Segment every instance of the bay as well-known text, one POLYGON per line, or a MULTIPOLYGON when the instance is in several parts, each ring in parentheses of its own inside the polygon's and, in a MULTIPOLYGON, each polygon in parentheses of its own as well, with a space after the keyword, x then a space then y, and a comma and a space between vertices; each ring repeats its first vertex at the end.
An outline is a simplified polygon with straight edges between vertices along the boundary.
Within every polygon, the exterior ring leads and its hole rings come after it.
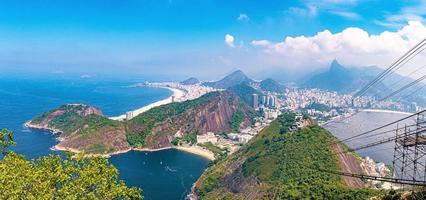
MULTIPOLYGON (((116 116, 165 98, 171 95, 170 91, 162 88, 136 87, 131 86, 144 80, 107 80, 98 78, 84 79, 77 77, 0 77, 0 128, 7 128, 14 132, 17 145, 11 149, 16 152, 22 154, 31 159, 50 154, 62 154, 49 149, 58 142, 55 136, 47 132, 28 129, 22 125, 37 115, 67 103, 83 103, 93 105, 101 109, 106 116, 116 116)), ((128 185, 142 188, 144 197, 149 200, 178 199, 184 199, 193 184, 208 165, 208 160, 199 156, 176 150, 164 150, 150 153, 132 151, 127 153, 113 156, 109 159, 112 164, 118 168, 120 178, 124 180, 128 185)))

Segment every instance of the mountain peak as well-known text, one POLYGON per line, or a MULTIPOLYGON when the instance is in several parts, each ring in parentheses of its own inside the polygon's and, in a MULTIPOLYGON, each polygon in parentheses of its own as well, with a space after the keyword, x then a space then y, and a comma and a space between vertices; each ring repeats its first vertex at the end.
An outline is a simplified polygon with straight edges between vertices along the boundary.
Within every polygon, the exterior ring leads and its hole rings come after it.
POLYGON ((235 75, 242 76, 246 76, 247 78, 247 76, 243 71, 238 69, 238 70, 235 71, 228 75, 228 76, 235 75))
POLYGON ((254 82, 241 70, 237 70, 226 76, 222 79, 218 81, 214 82, 206 83, 205 85, 217 88, 221 88, 225 89, 242 83, 247 83, 254 82))
POLYGON ((200 82, 197 78, 193 77, 191 77, 185 80, 180 82, 181 84, 186 85, 194 85, 200 83, 200 82))
POLYGON ((260 83, 260 88, 265 91, 276 92, 283 92, 285 88, 282 84, 271 78, 269 78, 262 80, 260 83))
POLYGON ((346 71, 346 68, 339 63, 336 59, 334 59, 331 64, 330 67, 329 71, 332 72, 342 72, 346 71))

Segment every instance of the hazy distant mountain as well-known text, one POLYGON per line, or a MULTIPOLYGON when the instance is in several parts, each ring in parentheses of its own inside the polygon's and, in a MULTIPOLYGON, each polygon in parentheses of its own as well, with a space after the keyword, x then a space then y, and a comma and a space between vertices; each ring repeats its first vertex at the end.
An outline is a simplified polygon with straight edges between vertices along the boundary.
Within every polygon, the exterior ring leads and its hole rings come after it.
POLYGON ((200 82, 197 78, 193 77, 192 77, 190 78, 189 78, 185 80, 180 82, 181 84, 186 85, 192 85, 200 83, 200 82))
POLYGON ((217 88, 225 89, 230 87, 244 83, 250 83, 254 81, 251 79, 240 70, 238 70, 230 74, 218 81, 212 82, 208 82, 204 83, 204 85, 212 87, 217 88))
MULTIPOLYGON (((302 86, 310 88, 317 88, 325 90, 329 90, 344 93, 349 93, 358 90, 364 86, 370 81, 376 77, 381 71, 379 68, 375 67, 351 68, 346 68, 337 62, 337 60, 333 60, 328 71, 324 72, 314 75, 304 82, 302 86)), ((375 91, 370 92, 380 91, 380 92, 389 90, 383 83, 379 83, 374 89, 375 91)))
POLYGON ((259 85, 262 90, 271 92, 275 92, 280 93, 284 91, 285 87, 285 86, 278 82, 273 79, 269 78, 266 79, 261 81, 259 85))

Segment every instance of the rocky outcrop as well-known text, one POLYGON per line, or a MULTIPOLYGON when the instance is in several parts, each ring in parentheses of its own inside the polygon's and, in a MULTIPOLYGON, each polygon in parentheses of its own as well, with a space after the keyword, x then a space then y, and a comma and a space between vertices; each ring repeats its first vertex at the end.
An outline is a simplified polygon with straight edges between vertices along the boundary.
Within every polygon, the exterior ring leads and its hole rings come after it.
MULTIPOLYGON (((162 148, 171 146, 171 141, 174 139, 177 132, 181 133, 183 137, 189 134, 203 134, 209 132, 213 132, 218 133, 231 131, 230 122, 233 115, 240 107, 241 103, 238 97, 230 92, 223 91, 208 95, 195 100, 172 105, 167 105, 163 109, 168 110, 161 121, 152 122, 152 126, 151 130, 146 123, 149 119, 150 112, 145 113, 128 123, 127 128, 129 130, 128 134, 135 134, 129 137, 133 137, 136 135, 146 135, 144 139, 144 148, 162 148), (171 115, 167 113, 185 108, 183 112, 171 115)), ((247 110, 243 109, 246 118, 242 124, 243 127, 250 125, 250 117, 247 110)), ((247 106, 243 108, 249 109, 247 106)))
POLYGON ((26 123, 28 127, 33 128, 47 130, 59 134, 60 142, 55 148, 61 150, 68 150, 76 152, 82 151, 93 154, 108 154, 116 152, 128 151, 131 147, 153 149, 159 149, 171 146, 171 141, 175 138, 178 131, 181 138, 191 134, 203 134, 207 132, 214 132, 218 133, 231 130, 230 125, 230 121, 234 113, 239 109, 243 108, 246 117, 241 125, 243 127, 250 125, 250 118, 248 110, 248 106, 241 106, 241 102, 237 96, 229 92, 222 91, 207 94, 197 99, 179 103, 173 103, 156 107, 128 121, 122 122, 109 119, 103 116, 101 110, 89 105, 77 104, 68 104, 43 114, 26 123))
POLYGON ((56 149, 77 152, 83 151, 89 154, 108 154, 116 152, 128 151, 130 148, 125 135, 125 127, 121 122, 113 121, 103 116, 102 111, 92 106, 81 104, 67 104, 43 114, 26 123, 29 128, 48 130, 59 135, 60 143, 54 147, 56 149))

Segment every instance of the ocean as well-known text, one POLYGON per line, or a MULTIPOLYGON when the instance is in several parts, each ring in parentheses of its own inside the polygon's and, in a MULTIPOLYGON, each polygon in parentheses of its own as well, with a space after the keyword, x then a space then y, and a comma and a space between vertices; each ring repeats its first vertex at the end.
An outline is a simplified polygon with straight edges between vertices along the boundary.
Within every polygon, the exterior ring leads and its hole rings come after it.
MULTIPOLYGON (((67 103, 82 103, 94 105, 102 110, 106 116, 116 116, 170 96, 171 92, 167 89, 143 87, 128 87, 143 80, 124 81, 95 78, 83 79, 78 77, 22 77, 0 77, 0 128, 6 128, 13 131, 17 145, 11 149, 31 159, 50 154, 62 154, 49 149, 58 142, 55 136, 47 132, 26 129, 23 124, 37 115, 67 103)), ((168 200, 183 199, 190 190, 192 185, 198 178, 207 166, 209 161, 199 156, 175 150, 165 150, 154 152, 130 152, 113 156, 109 160, 119 170, 120 176, 128 185, 142 188, 145 199, 150 200, 168 200)))

